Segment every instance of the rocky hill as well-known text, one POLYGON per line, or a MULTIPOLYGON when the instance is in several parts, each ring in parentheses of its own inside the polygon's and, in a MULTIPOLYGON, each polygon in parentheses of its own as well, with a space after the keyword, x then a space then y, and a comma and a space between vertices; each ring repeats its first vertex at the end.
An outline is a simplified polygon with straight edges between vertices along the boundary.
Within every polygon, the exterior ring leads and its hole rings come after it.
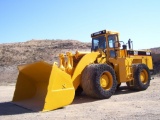
MULTIPOLYGON (((75 40, 29 40, 31 41, 15 43, 4 44, 0 44, 0 84, 5 84, 9 82, 10 83, 14 83, 18 74, 17 68, 17 64, 18 65, 29 63, 36 61, 43 60, 49 63, 53 63, 54 61, 58 61, 58 57, 59 53, 64 53, 64 54, 68 51, 72 51, 70 52, 75 53, 76 50, 83 51, 90 51, 91 45, 91 43, 86 43, 75 40)), ((159 71, 160 65, 160 48, 151 48, 152 54, 154 57, 156 62, 154 62, 156 70, 157 71, 159 71)))
POLYGON ((49 63, 53 63, 55 61, 59 62, 58 61, 58 57, 59 53, 64 53, 64 54, 68 51, 72 51, 70 52, 75 53, 76 50, 83 51, 90 51, 91 45, 91 43, 86 43, 74 40, 29 40, 31 41, 15 43, 4 44, 0 44, 0 84, 3 84, 14 83, 16 79, 18 74, 17 65, 25 64, 41 60, 45 61, 49 63))
POLYGON ((157 48, 152 48, 150 49, 152 53, 152 57, 154 65, 154 74, 159 73, 160 73, 160 47, 155 47, 157 48))
POLYGON ((91 44, 89 43, 85 43, 74 40, 32 40, 30 41, 18 43, 4 44, 0 44, 0 66, 8 66, 22 64, 28 63, 40 60, 43 60, 48 62, 51 63, 54 61, 57 61, 57 56, 58 58, 59 53, 64 53, 68 51, 70 51, 74 53, 77 50, 81 50, 83 51, 88 50, 90 51, 91 44))

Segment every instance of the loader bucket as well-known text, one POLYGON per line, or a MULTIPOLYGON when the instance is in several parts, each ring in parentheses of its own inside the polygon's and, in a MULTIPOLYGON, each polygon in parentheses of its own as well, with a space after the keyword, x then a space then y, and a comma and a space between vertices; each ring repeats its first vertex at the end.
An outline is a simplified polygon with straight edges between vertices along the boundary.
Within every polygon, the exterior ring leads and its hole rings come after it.
POLYGON ((71 80, 71 76, 65 72, 59 69, 56 65, 52 65, 42 61, 34 63, 25 65, 23 65, 18 67, 19 71, 18 79, 17 80, 15 92, 13 98, 13 103, 14 103, 25 108, 30 109, 34 111, 47 111, 59 108, 65 106, 69 104, 73 101, 75 93, 75 90, 72 84, 71 80))

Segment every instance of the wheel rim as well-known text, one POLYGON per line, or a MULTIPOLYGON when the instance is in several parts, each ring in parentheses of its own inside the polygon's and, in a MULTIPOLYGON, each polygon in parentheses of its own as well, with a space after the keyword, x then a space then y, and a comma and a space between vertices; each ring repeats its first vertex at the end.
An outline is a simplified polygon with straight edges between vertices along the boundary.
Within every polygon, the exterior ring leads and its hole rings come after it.
POLYGON ((100 84, 103 89, 107 90, 111 89, 113 84, 113 80, 112 76, 110 72, 104 72, 101 76, 100 80, 100 84))
POLYGON ((146 84, 148 81, 148 74, 146 70, 142 70, 140 74, 140 79, 142 83, 146 84))

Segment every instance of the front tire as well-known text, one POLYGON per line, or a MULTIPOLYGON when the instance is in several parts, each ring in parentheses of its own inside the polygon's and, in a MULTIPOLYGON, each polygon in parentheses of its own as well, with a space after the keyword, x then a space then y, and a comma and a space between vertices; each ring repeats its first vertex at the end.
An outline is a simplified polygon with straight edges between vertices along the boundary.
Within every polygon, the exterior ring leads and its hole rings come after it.
POLYGON ((85 93, 90 96, 96 98, 103 99, 110 98, 115 92, 117 88, 117 84, 115 72, 113 69, 113 68, 106 64, 92 64, 88 66, 87 66, 83 72, 82 75, 82 87, 85 93))
POLYGON ((82 94, 83 90, 81 86, 78 86, 78 87, 75 92, 76 97, 77 96, 80 96, 82 94))

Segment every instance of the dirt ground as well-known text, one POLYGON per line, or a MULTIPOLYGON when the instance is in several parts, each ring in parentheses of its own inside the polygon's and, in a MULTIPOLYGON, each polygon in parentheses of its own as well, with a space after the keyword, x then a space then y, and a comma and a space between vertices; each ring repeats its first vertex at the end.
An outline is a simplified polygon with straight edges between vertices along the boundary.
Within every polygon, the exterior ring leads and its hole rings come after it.
POLYGON ((160 78, 155 76, 155 80, 151 80, 151 83, 148 89, 144 91, 137 92, 128 90, 128 88, 123 84, 110 99, 100 100, 93 99, 83 94, 81 96, 77 96, 72 104, 67 106, 63 108, 48 112, 33 112, 31 111, 15 105, 11 103, 11 102, 13 95, 15 86, 12 84, 13 85, 4 86, 0 86, 0 120, 20 120, 24 119, 31 120, 40 120, 38 119, 47 120, 45 119, 50 120, 48 119, 55 120, 63 119, 72 120, 78 119, 83 120, 83 119, 90 120, 103 120, 107 119, 130 120, 144 120, 142 119, 149 120, 160 120, 160 78))

